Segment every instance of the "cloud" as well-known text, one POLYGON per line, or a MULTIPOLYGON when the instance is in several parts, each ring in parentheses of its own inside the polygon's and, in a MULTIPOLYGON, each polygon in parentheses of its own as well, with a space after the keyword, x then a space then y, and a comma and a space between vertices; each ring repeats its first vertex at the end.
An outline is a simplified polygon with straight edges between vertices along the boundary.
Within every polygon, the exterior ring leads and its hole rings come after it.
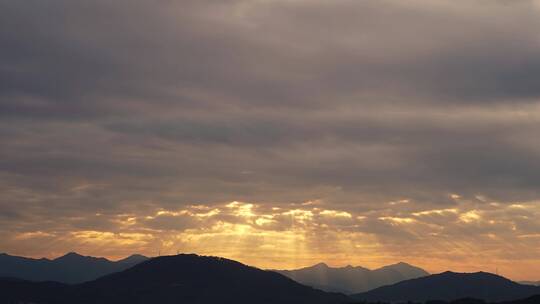
MULTIPOLYGON (((162 245, 216 254, 231 241, 230 256, 242 257, 240 248, 272 248, 285 255, 311 253, 313 261, 335 255, 337 260, 362 255, 393 261, 395 250, 424 251, 448 264, 452 253, 470 268, 482 255, 468 259, 461 253, 485 250, 512 262, 518 249, 531 252, 530 259, 539 259, 533 242, 539 231, 534 203, 539 200, 540 142, 536 136, 540 131, 540 44, 536 30, 540 21, 537 1, 368 1, 175 1, 53 1, 0 2, 0 168, 0 234, 6 236, 0 247, 31 255, 53 254, 52 245, 30 246, 29 240, 54 239, 59 249, 74 246, 99 254, 118 256, 134 249, 150 252, 162 245), (111 246, 106 248, 76 236, 77 231, 103 233, 111 246), (120 249, 121 233, 150 235, 120 249), (240 231, 248 236, 242 245, 232 241, 240 231), (224 207, 234 201, 248 203, 224 207)), ((268 260, 277 264, 277 254, 268 260)))
POLYGON ((324 209, 325 203, 300 207, 295 204, 270 208, 262 204, 235 201, 214 206, 192 205, 180 210, 157 209, 151 212, 140 212, 129 214, 99 214, 85 217, 86 222, 98 218, 111 224, 82 227, 77 219, 67 218, 61 224, 46 228, 48 232, 37 230, 47 218, 40 219, 38 225, 18 226, 14 234, 5 238, 3 244, 16 244, 19 250, 27 250, 31 243, 33 250, 40 250, 52 242, 55 250, 77 248, 88 254, 109 254, 116 258, 132 250, 152 255, 158 250, 165 254, 179 251, 221 255, 270 268, 289 268, 309 265, 323 259, 337 265, 354 264, 375 267, 388 263, 403 260, 426 267, 431 271, 442 271, 451 266, 462 271, 489 269, 496 264, 511 277, 523 276, 523 271, 534 267, 529 263, 536 259, 538 227, 536 220, 540 212, 537 202, 524 202, 511 204, 483 203, 462 199, 452 209, 424 210, 404 204, 397 206, 388 202, 379 210, 360 212, 324 209), (512 248, 524 251, 517 255, 512 248))

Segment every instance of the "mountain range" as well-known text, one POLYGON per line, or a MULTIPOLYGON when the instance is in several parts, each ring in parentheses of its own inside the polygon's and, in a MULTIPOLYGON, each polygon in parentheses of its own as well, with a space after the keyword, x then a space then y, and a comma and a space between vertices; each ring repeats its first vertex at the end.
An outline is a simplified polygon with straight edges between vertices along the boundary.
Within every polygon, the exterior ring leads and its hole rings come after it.
POLYGON ((300 283, 311 286, 323 290, 333 292, 339 292, 347 294, 359 293, 379 287, 396 283, 405 280, 427 276, 429 273, 420 268, 402 262, 395 264, 386 266, 373 270, 357 266, 358 267, 349 266, 337 268, 333 268, 323 263, 317 264, 313 266, 294 270, 275 270, 278 272, 300 283))
POLYGON ((0 255, 0 277, 8 277, 22 279, 32 281, 53 281, 62 283, 75 284, 96 279, 102 276, 127 269, 143 261, 148 260, 145 256, 135 254, 118 261, 111 261, 107 259, 88 256, 83 256, 72 252, 58 258, 52 260, 44 258, 40 259, 35 259, 9 255, 4 253, 0 255))
POLYGON ((523 285, 497 275, 485 272, 467 273, 457 273, 449 271, 420 278, 403 281, 392 285, 380 287, 364 293, 357 294, 352 296, 354 299, 366 301, 384 301, 388 302, 401 301, 412 301, 421 302, 429 300, 454 300, 464 298, 474 298, 489 301, 507 301, 514 300, 540 294, 540 287, 528 285, 523 285))
POLYGON ((50 282, 33 282, 11 279, 0 280, 0 293, 4 301, 11 303, 65 304, 69 303, 88 304, 113 304, 158 303, 162 304, 175 303, 196 304, 225 303, 246 304, 250 303, 271 304, 313 303, 318 304, 337 304, 350 302, 349 298, 343 294, 328 293, 302 285, 278 273, 262 270, 223 258, 181 254, 176 256, 166 256, 154 258, 138 264, 129 269, 102 277, 96 280, 80 284, 72 285, 50 282))
MULTIPOLYGON (((135 255, 127 259, 114 262, 106 260, 110 265, 132 266, 89 281, 78 277, 83 283, 70 284, 36 279, 42 269, 44 261, 54 262, 57 268, 53 274, 59 275, 58 269, 66 267, 61 274, 91 271, 88 265, 102 265, 103 259, 82 256, 75 253, 71 253, 54 260, 35 260, 3 255, 4 263, 0 266, 8 265, 7 260, 16 263, 29 262, 24 268, 26 275, 32 275, 35 281, 23 280, 20 275, 11 275, 0 279, 0 303, 66 304, 70 303, 87 304, 115 304, 172 303, 199 304, 221 303, 242 304, 246 303, 277 304, 309 303, 320 304, 344 304, 378 302, 425 302, 432 304, 480 304, 486 301, 495 301, 499 304, 540 304, 540 287, 520 284, 494 274, 482 272, 472 273, 461 273, 447 272, 410 279, 364 292, 348 296, 338 293, 322 291, 299 283, 286 276, 276 272, 254 268, 229 259, 188 254, 150 258, 135 255)), ((371 271, 357 267, 332 268, 325 265, 314 265, 319 269, 323 269, 324 273, 337 273, 354 270, 381 273, 416 269, 412 266, 400 263, 371 271)), ((91 276, 95 276, 98 271, 94 270, 91 276)), ((75 280, 73 276, 69 276, 70 280, 75 280)), ((335 285, 340 286, 335 282, 328 282, 335 285)))

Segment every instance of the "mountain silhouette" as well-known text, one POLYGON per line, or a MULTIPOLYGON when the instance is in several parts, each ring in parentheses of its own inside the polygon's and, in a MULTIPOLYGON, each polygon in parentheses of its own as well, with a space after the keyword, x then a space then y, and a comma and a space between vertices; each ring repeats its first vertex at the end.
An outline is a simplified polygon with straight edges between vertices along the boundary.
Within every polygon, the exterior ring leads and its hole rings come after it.
POLYGON ((0 291, 7 300, 14 302, 25 302, 54 304, 75 303, 83 304, 98 303, 102 304, 143 303, 182 303, 191 304, 230 303, 241 304, 246 303, 277 304, 300 303, 333 304, 347 303, 351 300, 345 295, 325 292, 302 285, 278 273, 262 270, 223 258, 183 254, 182 255, 157 257, 138 264, 129 269, 108 275, 93 281, 74 285, 46 282, 33 282, 5 279, 0 281, 0 291))
MULTIPOLYGON (((454 300, 449 302, 440 300, 434 300, 425 302, 424 304, 486 304, 489 303, 483 300, 471 298, 464 298, 462 299, 454 300)), ((511 301, 497 302, 488 302, 493 304, 540 304, 540 295, 535 296, 529 297, 524 299, 520 299, 511 301)), ((383 304, 381 301, 376 304, 383 304)))
POLYGON ((444 273, 432 275, 425 277, 403 281, 395 284, 378 288, 367 292, 354 295, 352 297, 358 300, 373 301, 415 301, 422 302, 428 300, 454 300, 464 298, 474 298, 489 301, 509 301, 529 297, 540 293, 540 287, 519 284, 500 276, 486 272, 466 273, 444 272, 444 273))
POLYGON ((523 299, 512 301, 497 303, 500 304, 536 304, 540 303, 540 295, 534 295, 536 296, 529 297, 525 299, 523 299))
POLYGON ((294 270, 278 270, 276 271, 300 283, 331 292, 340 292, 348 294, 363 292, 369 290, 382 286, 396 283, 404 280, 422 277, 430 274, 420 268, 404 263, 399 263, 386 266, 373 270, 358 266, 357 267, 349 266, 337 268, 330 267, 323 263, 320 263, 313 266, 294 270))
POLYGON ((148 259, 148 258, 141 255, 133 255, 122 260, 116 261, 111 261, 106 259, 80 255, 74 252, 71 252, 63 256, 52 260, 44 258, 40 259, 36 259, 0 254, 0 277, 5 277, 18 278, 31 281, 54 281, 64 283, 74 284, 92 280, 108 274, 124 270, 148 259))
POLYGON ((149 259, 148 257, 138 254, 134 254, 127 257, 118 261, 116 262, 122 264, 135 265, 149 259))

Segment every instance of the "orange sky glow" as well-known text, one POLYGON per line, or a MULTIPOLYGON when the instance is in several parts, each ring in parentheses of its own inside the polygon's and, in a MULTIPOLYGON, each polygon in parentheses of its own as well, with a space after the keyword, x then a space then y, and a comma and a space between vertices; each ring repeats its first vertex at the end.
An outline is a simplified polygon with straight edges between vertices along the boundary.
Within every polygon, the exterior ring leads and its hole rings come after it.
POLYGON ((424 210, 411 210, 408 199, 389 203, 379 209, 361 213, 355 213, 343 210, 327 209, 323 202, 317 201, 282 207, 259 206, 253 203, 233 202, 214 206, 194 205, 178 210, 161 209, 149 214, 118 214, 114 215, 96 214, 95 219, 105 218, 114 225, 111 230, 43 231, 36 231, 16 234, 7 242, 17 249, 11 253, 41 257, 56 257, 68 251, 76 251, 83 254, 119 259, 133 253, 141 253, 149 256, 173 254, 177 252, 193 252, 198 254, 223 256, 265 269, 292 269, 312 265, 323 261, 333 266, 358 265, 373 268, 401 261, 420 266, 433 273, 449 270, 464 272, 485 271, 496 272, 517 280, 535 280, 540 267, 536 255, 540 249, 540 235, 524 231, 522 227, 539 215, 540 209, 536 202, 504 205, 492 202, 479 206, 453 195, 457 205, 453 208, 424 210))
POLYGON ((210 1, 57 0, 50 1, 0 1, 0 253, 51 259, 69 252, 119 259, 137 252, 148 256, 183 253, 223 256, 265 269, 292 269, 324 262, 334 266, 352 265, 373 268, 402 261, 435 273, 447 270, 464 272, 491 271, 515 280, 540 280, 540 0, 509 1, 505 0, 242 0, 210 1))

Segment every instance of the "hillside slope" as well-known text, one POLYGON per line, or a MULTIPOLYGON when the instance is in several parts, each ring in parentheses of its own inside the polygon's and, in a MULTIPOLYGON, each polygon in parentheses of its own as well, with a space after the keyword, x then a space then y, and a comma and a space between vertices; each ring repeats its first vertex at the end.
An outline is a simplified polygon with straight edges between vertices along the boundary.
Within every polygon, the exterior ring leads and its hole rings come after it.
POLYGON ((464 298, 474 298, 489 301, 506 301, 519 299, 529 297, 540 293, 540 287, 526 285, 522 285, 497 275, 483 272, 471 273, 464 273, 444 272, 444 273, 432 275, 426 277, 404 281, 388 286, 381 287, 364 293, 353 295, 352 297, 358 300, 377 301, 403 301, 452 300, 464 298))
POLYGON ((247 303, 274 304, 302 303, 335 304, 346 303, 351 300, 344 295, 323 292, 300 284, 280 274, 251 267, 227 259, 194 255, 179 255, 154 258, 121 272, 108 275, 93 281, 71 286, 58 284, 50 286, 45 283, 17 282, 0 282, 0 290, 11 299, 41 303, 57 304, 72 303, 86 304, 95 303, 105 304, 138 303, 183 303, 190 304, 230 303, 240 304, 247 303), (12 291, 5 287, 11 285, 12 291))

